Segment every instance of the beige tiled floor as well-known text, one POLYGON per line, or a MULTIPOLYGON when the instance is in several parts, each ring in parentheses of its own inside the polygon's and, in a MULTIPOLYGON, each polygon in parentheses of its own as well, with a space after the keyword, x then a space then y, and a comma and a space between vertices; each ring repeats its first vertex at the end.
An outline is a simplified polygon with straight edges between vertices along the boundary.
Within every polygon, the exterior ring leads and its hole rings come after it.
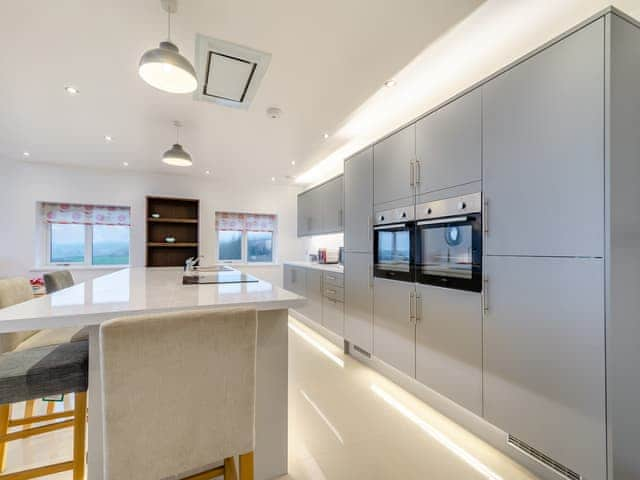
MULTIPOLYGON (((342 353, 339 349, 301 324, 290 320, 289 428, 290 432, 289 473, 284 479, 301 480, 383 479, 458 480, 529 480, 536 478, 523 468, 378 374, 342 353)), ((13 443, 8 452, 9 470, 67 458, 71 450, 71 431, 67 430, 13 443)), ((71 475, 67 473, 46 477, 50 480, 69 480, 71 475)))

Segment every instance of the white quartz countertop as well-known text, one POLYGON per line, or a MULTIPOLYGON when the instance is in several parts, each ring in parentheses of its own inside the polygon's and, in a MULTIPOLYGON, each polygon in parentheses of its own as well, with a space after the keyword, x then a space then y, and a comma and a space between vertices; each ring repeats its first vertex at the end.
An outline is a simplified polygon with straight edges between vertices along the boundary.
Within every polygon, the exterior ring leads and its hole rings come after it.
POLYGON ((305 298, 263 281, 252 283, 182 285, 183 270, 179 268, 128 268, 101 276, 69 288, 0 310, 0 333, 67 326, 96 325, 107 319, 128 315, 186 310, 246 307, 262 311, 292 308, 304 305, 305 298))
POLYGON ((337 264, 321 264, 312 262, 304 261, 285 261, 284 264, 289 265, 300 267, 308 268, 330 272, 337 273, 344 273, 344 269, 343 265, 337 264))

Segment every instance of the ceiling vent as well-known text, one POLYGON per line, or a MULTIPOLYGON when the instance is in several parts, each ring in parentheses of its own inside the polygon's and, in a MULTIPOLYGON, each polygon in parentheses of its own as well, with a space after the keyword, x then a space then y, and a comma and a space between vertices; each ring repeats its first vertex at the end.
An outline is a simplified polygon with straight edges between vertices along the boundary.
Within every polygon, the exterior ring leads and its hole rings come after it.
POLYGON ((197 34, 196 39, 196 47, 195 66, 198 77, 198 88, 194 93, 194 100, 208 101, 235 108, 248 109, 256 93, 260 83, 268 67, 271 58, 270 54, 221 40, 197 34))

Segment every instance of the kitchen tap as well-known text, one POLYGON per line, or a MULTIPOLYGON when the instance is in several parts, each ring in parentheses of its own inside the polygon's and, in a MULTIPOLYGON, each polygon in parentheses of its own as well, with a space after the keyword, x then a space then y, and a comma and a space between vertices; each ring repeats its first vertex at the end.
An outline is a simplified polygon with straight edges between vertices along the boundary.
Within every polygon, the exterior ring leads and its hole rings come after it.
POLYGON ((199 256, 197 257, 189 257, 185 262, 185 266, 184 268, 185 272, 191 272, 195 269, 193 268, 198 265, 203 256, 199 256))

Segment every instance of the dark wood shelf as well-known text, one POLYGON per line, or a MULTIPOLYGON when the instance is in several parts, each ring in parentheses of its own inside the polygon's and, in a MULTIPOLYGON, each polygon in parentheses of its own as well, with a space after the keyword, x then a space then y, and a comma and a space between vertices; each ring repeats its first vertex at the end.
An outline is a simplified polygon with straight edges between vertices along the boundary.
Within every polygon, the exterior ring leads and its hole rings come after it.
POLYGON ((183 266, 187 258, 199 256, 199 200, 192 199, 147 196, 146 201, 147 208, 146 235, 146 265, 154 267, 183 266), (172 243, 164 241, 168 237, 174 237, 177 241, 172 243), (151 214, 159 214, 160 218, 153 218, 151 214))
POLYGON ((151 217, 147 219, 148 222, 157 223, 177 223, 196 224, 198 223, 198 219, 185 218, 155 218, 151 217))
POLYGON ((176 242, 172 243, 164 242, 148 242, 147 245, 149 247, 197 247, 199 243, 195 242, 176 242))

